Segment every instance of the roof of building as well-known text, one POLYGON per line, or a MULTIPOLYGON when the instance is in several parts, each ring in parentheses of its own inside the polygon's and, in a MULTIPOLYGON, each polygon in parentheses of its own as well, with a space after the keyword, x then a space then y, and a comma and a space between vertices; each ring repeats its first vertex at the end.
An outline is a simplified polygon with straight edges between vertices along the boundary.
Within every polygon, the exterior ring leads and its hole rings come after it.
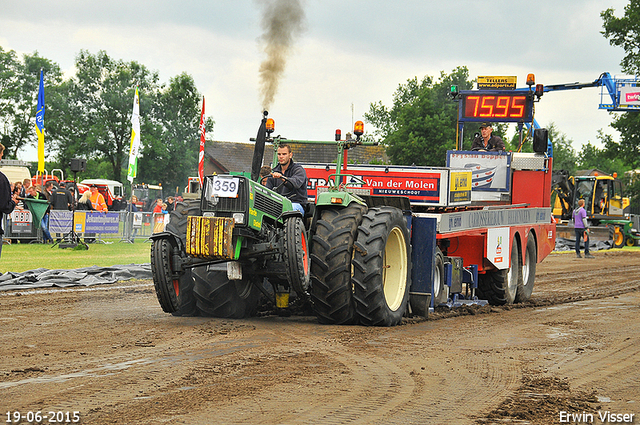
MULTIPOLYGON (((205 156, 221 170, 226 172, 233 171, 250 171, 253 157, 254 143, 238 142, 207 141, 205 145, 205 156)), ((337 146, 329 145, 289 143, 294 153, 293 158, 294 162, 313 163, 335 163, 338 153, 337 146)), ((387 163, 388 159, 383 146, 358 146, 348 151, 348 162, 353 163, 363 164, 376 163, 387 163)), ((266 143, 263 164, 270 164, 273 158, 273 144, 266 143)))

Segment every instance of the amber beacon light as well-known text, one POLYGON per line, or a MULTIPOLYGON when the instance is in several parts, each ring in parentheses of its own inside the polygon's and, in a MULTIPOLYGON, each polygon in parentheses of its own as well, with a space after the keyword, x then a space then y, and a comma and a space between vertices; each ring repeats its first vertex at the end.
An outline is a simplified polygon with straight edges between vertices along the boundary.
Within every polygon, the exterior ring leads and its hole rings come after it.
POLYGON ((356 136, 360 136, 363 135, 364 131, 364 123, 361 121, 356 121, 354 125, 354 133, 356 136))
POLYGON ((270 118, 268 118, 266 122, 266 130, 269 134, 274 132, 275 128, 275 123, 274 119, 270 118))

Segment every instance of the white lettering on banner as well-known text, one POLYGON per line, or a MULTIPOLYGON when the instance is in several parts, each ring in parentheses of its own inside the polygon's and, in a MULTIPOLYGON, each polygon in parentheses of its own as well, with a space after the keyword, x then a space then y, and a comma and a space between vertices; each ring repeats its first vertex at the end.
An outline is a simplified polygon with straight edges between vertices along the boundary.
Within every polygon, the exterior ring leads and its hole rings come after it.
POLYGON ((119 216, 117 215, 112 215, 114 216, 108 215, 103 216, 95 215, 87 215, 85 223, 118 223, 119 221, 119 216))
POLYGON ((626 102, 635 102, 640 100, 640 92, 636 92, 632 93, 626 93, 626 102))
POLYGON ((434 190, 437 188, 437 184, 432 181, 412 181, 410 180, 405 182, 406 188, 411 189, 425 189, 434 190))

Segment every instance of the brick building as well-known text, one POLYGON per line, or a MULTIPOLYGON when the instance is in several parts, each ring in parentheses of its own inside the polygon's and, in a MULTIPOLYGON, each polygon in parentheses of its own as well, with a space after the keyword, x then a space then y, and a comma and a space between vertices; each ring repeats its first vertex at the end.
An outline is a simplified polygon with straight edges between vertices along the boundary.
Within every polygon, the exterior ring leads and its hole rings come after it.
MULTIPOLYGON (((207 141, 205 145, 205 162, 204 169, 205 175, 225 173, 232 171, 250 171, 253 157, 254 143, 246 142, 233 142, 207 141)), ((294 154, 293 158, 294 162, 313 163, 335 163, 337 156, 337 147, 330 145, 315 145, 290 143, 294 154)), ((349 163, 365 164, 374 163, 387 163, 388 159, 383 146, 359 146, 350 150, 348 156, 349 163)), ((268 143, 265 147, 264 164, 270 164, 273 158, 273 145, 268 143)))

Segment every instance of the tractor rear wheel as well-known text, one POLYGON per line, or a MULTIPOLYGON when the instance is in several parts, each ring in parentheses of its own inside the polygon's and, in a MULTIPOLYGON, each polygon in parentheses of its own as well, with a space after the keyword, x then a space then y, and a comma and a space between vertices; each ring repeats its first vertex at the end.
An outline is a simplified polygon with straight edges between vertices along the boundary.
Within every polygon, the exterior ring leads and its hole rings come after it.
POLYGON ((172 254, 173 246, 168 238, 162 238, 153 240, 151 250, 151 267, 155 290, 159 302, 163 310, 176 316, 189 315, 196 315, 197 312, 193 290, 194 283, 190 269, 186 271, 177 278, 174 274, 174 269, 172 261, 172 254))
POLYGON ((526 249, 524 258, 522 262, 521 273, 522 278, 519 281, 516 294, 515 302, 525 302, 529 300, 532 294, 534 287, 537 259, 537 249, 535 239, 532 232, 528 232, 526 249))
POLYGON ((306 230, 303 221, 301 217, 291 217, 285 221, 285 243, 284 260, 287 265, 287 279, 299 296, 308 293, 310 282, 310 264, 306 230))
POLYGON ((356 238, 358 227, 366 210, 365 206, 353 203, 345 208, 328 208, 321 211, 312 240, 311 249, 311 294, 314 310, 320 323, 331 324, 351 324, 355 322, 356 312, 353 298, 352 271, 352 264, 354 242, 356 238))
POLYGON ((224 318, 244 318, 254 315, 259 305, 261 293, 257 286, 260 282, 253 278, 248 278, 241 280, 229 280, 226 270, 212 270, 204 266, 194 269, 195 286, 194 291, 198 309, 202 315, 224 318))
POLYGON ((353 280, 355 291, 356 310, 362 324, 377 326, 393 326, 399 324, 407 309, 411 279, 411 247, 409 241, 409 232, 401 210, 392 207, 370 208, 359 227, 353 262, 354 266, 353 280))
POLYGON ((479 298, 488 300, 491 305, 500 305, 511 304, 515 301, 520 275, 520 258, 517 240, 514 238, 511 245, 511 265, 508 269, 489 271, 484 274, 479 276, 478 289, 478 296, 479 298))

